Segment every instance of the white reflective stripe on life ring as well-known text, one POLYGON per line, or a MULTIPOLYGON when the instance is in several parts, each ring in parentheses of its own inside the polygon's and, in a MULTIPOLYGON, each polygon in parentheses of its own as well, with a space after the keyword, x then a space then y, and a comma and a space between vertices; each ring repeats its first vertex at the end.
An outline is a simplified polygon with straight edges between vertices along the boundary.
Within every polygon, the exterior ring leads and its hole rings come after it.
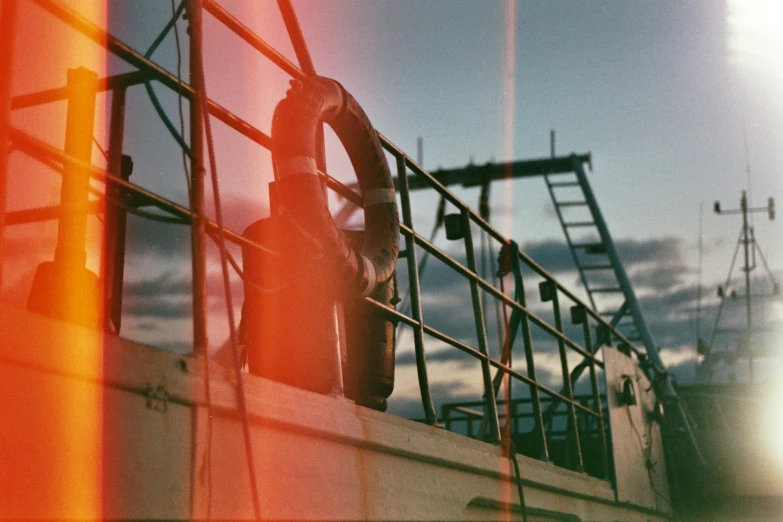
POLYGON ((377 278, 376 268, 373 262, 367 257, 362 255, 363 264, 368 274, 368 278, 367 285, 362 292, 358 297, 361 298, 367 297, 372 294, 375 289, 376 283, 376 276, 377 278))
POLYGON ((381 204, 396 203, 396 194, 394 188, 380 188, 378 189, 374 189, 368 190, 362 193, 363 205, 364 208, 375 205, 381 204))
POLYGON ((294 156, 292 157, 282 159, 277 162, 277 172, 279 177, 283 177, 292 174, 308 174, 317 175, 318 173, 317 165, 315 159, 307 156, 294 156))

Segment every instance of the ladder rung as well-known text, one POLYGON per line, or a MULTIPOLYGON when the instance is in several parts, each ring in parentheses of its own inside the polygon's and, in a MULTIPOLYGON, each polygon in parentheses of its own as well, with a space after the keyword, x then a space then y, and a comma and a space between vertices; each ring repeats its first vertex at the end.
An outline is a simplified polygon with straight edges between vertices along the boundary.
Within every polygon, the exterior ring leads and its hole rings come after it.
MULTIPOLYGON (((617 313, 617 311, 613 311, 609 312, 605 312, 599 314, 606 317, 608 317, 613 318, 617 313)), ((624 318, 629 316, 629 312, 625 312, 620 318, 619 321, 620 321, 624 318)))
POLYGON ((613 265, 589 265, 585 266, 581 266, 582 271, 583 270, 606 270, 613 269, 613 265))
POLYGON ((586 253, 591 254, 606 254, 606 249, 604 245, 600 243, 581 243, 579 244, 573 244, 571 245, 573 249, 584 249, 586 253))
POLYGON ((563 223, 564 228, 565 227, 585 227, 596 226, 595 222, 590 222, 584 221, 586 222, 579 222, 563 223))
POLYGON ((574 206, 586 206, 588 202, 584 201, 567 201, 563 202, 556 202, 555 205, 559 207, 574 206))
POLYGON ((551 187, 561 187, 578 186, 580 182, 576 181, 571 181, 567 182, 563 181, 565 182, 550 182, 549 185, 551 187))
POLYGON ((616 288, 602 288, 590 289, 589 291, 592 293, 607 293, 620 292, 624 291, 620 288, 618 287, 616 288))

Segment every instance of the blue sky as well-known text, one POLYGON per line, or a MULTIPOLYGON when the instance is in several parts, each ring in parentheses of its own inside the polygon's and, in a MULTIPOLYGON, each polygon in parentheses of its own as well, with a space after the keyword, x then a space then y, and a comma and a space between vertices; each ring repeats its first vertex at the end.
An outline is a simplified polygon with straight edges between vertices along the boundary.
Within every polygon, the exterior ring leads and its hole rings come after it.
MULTIPOLYGON (((430 169, 499 160, 548 156, 550 128, 556 130, 558 154, 592 152, 594 169, 590 181, 632 278, 671 364, 686 364, 694 359, 688 350, 693 343, 699 209, 703 204, 705 324, 711 324, 716 284, 725 277, 740 225, 739 218, 712 215, 712 202, 718 198, 726 208, 737 208, 750 165, 754 204, 764 205, 768 196, 781 197, 783 165, 783 66, 764 52, 781 44, 774 40, 761 42, 762 28, 736 21, 748 2, 706 2, 530 1, 518 0, 513 11, 513 42, 508 42, 508 2, 404 1, 293 1, 318 73, 338 80, 359 100, 378 130, 415 157, 417 136, 424 139, 424 166, 430 169), (513 50, 513 68, 505 62, 513 50)), ((126 334, 146 342, 182 349, 189 344, 187 238, 178 228, 156 228, 135 219, 130 234, 134 256, 127 269, 126 334)), ((269 132, 273 107, 284 95, 288 79, 206 15, 207 86, 210 96, 263 130, 269 132)), ((500 227, 568 284, 576 283, 576 274, 565 264, 559 229, 541 180, 525 180, 494 188, 493 210, 500 227)), ((157 119, 142 87, 129 91, 129 121, 125 148, 135 159, 134 181, 182 203, 187 200, 178 148, 157 119)), ((239 230, 267 213, 265 184, 272 179, 270 156, 215 123, 219 171, 230 224, 239 230)), ((108 28, 143 53, 171 15, 169 1, 113 3, 108 28)), ((274 1, 220 3, 294 61, 274 1)), ((42 88, 62 84, 65 67, 79 65, 64 58, 51 64, 35 64, 16 78, 16 92, 26 92, 36 80, 42 88)), ((754 220, 758 239, 773 270, 783 267, 780 222, 757 215, 754 220)), ((330 138, 328 165, 332 174, 347 181, 353 177, 344 154, 330 138)), ((14 124, 41 128, 38 118, 63 118, 62 106, 46 112, 18 111, 14 124)), ((170 35, 152 57, 170 71, 177 70, 174 40, 170 35)), ((21 17, 57 34, 62 28, 36 7, 25 7, 21 17)), ((20 268, 5 295, 19 300, 29 284, 30 270, 20 268)), ((433 196, 416 195, 422 230, 429 231, 433 196)), ((211 335, 215 345, 226 337, 219 302, 215 301, 211 335)), ((176 96, 157 85, 156 91, 172 120, 178 122, 176 96)), ((130 69, 116 59, 108 64, 109 74, 130 69)), ((458 194, 473 205, 478 193, 459 189, 458 194)), ((769 320, 777 319, 781 309, 764 308, 769 320)), ((399 394, 411 391, 402 378, 399 394)), ((433 296, 446 291, 433 283, 433 296)), ((210 287, 217 293, 217 272, 210 287)), ((768 14, 766 23, 782 19, 768 14)), ((52 143, 62 138, 53 130, 52 143)))

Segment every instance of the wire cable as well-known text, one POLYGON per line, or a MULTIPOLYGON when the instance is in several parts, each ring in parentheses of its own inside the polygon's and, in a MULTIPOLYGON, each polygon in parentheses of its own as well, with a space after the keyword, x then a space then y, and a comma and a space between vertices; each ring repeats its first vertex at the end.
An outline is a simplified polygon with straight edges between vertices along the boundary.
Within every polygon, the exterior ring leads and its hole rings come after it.
MULTIPOLYGON (((180 127, 180 134, 184 136, 184 116, 181 73, 182 59, 181 47, 178 28, 176 22, 173 26, 175 40, 175 45, 177 57, 177 78, 178 112, 180 127)), ((188 165, 188 155, 185 149, 181 148, 182 154, 181 154, 188 192, 190 196, 191 186, 190 173, 188 165)), ((181 9, 174 10, 175 2, 171 0, 171 6, 173 14, 173 19, 177 19, 180 15, 181 9)), ((184 8, 185 4, 185 0, 180 3, 180 8, 184 8)))
POLYGON ((508 456, 512 463, 516 480, 515 479, 522 513, 522 518, 523 522, 528 522, 526 506, 522 484, 522 480, 518 461, 516 448, 513 439, 509 437, 508 442, 508 449, 509 447, 508 456))
POLYGON ((183 13, 185 6, 185 0, 182 1, 175 11, 174 8, 174 2, 172 1, 172 16, 166 25, 153 42, 145 53, 145 58, 150 58, 154 53, 165 38, 172 29, 173 28, 176 32, 176 24, 180 15, 183 13))
POLYGON ((184 119, 182 106, 181 55, 179 36, 177 22, 185 7, 185 0, 175 9, 173 0, 172 1, 172 17, 144 55, 145 58, 151 58, 155 51, 171 30, 174 29, 177 57, 178 102, 180 125, 180 130, 177 130, 163 108, 150 82, 146 80, 143 84, 153 107, 166 128, 182 150, 186 182, 188 193, 190 193, 190 176, 185 157, 192 157, 191 149, 184 139, 184 119))
MULTIPOLYGON (((630 424, 636 436, 639 447, 645 460, 644 464, 648 477, 648 481, 655 496, 663 499, 666 504, 670 503, 668 498, 656 487, 652 472, 653 467, 658 463, 651 463, 653 446, 652 435, 652 423, 648 424, 645 436, 647 440, 647 444, 645 444, 639 431, 634 421, 630 410, 630 406, 626 404, 625 409, 628 415, 630 424)), ((658 504, 657 499, 655 501, 657 509, 658 504)))
POLYGON ((773 285, 773 288, 777 287, 778 284, 774 276, 769 267, 765 257, 758 242, 755 242, 754 244, 762 261, 763 266, 769 278, 773 285))
MULTIPOLYGON (((724 295, 721 301, 708 345, 711 351, 718 332, 718 326, 720 322, 721 314, 726 300, 724 295)), ((732 260, 724 287, 727 292, 731 280, 731 276, 733 271, 740 245, 742 240, 743 230, 741 229, 735 248, 732 260)))
MULTIPOLYGON (((195 44, 196 54, 194 62, 199 85, 196 91, 196 98, 203 121, 208 153, 216 220, 218 231, 221 267, 230 334, 230 342, 234 363, 235 376, 237 383, 237 399, 241 414, 247 462, 255 519, 261 518, 257 480, 255 469, 243 379, 241 368, 241 356, 239 349, 230 286, 225 235, 223 227, 223 220, 216 161, 209 111, 203 57, 203 43, 200 38, 201 34, 201 26, 194 31, 197 35, 195 44)), ((200 24, 201 12, 197 14, 191 13, 191 19, 200 24)), ((196 0, 194 9, 202 9, 200 2, 196 0)))
POLYGON ((94 135, 92 138, 93 142, 97 147, 100 152, 107 162, 108 162, 109 159, 108 154, 105 149, 101 146, 97 139, 96 139, 94 135))

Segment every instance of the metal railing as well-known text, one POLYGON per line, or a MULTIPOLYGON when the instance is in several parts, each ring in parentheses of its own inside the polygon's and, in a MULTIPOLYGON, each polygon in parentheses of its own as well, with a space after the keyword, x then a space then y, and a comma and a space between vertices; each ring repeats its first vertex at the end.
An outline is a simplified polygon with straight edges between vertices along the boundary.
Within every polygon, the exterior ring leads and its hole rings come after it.
MULTIPOLYGON (((549 462, 554 441, 563 441, 573 458, 568 467, 580 471, 585 470, 585 446, 599 439, 605 471, 609 452, 599 378, 603 363, 598 353, 602 346, 616 344, 639 358, 647 372, 663 375, 664 370, 651 364, 628 339, 522 252, 437 180, 385 137, 380 135, 382 145, 395 161, 402 215, 401 229, 411 308, 410 316, 370 298, 366 299, 388 318, 412 327, 419 388, 426 423, 440 426, 430 388, 426 358, 428 339, 437 340, 476 359, 480 364, 483 394, 482 439, 496 443, 509 436, 511 416, 498 413, 504 405, 527 405, 532 423, 530 443, 536 447, 536 457, 549 462), (425 324, 417 253, 420 247, 469 282, 476 343, 472 344, 425 324), (455 208, 466 260, 465 265, 415 231, 409 187, 409 178, 428 185, 455 208), (506 251, 517 292, 513 297, 478 275, 473 239, 476 228, 506 251), (504 309, 511 311, 512 320, 504 324, 504 355, 499 359, 491 357, 482 293, 499 302, 504 309), (536 355, 543 347, 556 347, 563 387, 558 389, 545 385, 536 373, 536 355), (535 312, 525 296, 525 281, 537 280, 540 298, 553 320, 544 319, 542 312, 535 312), (585 369, 590 374, 590 401, 575 395, 574 386, 585 369), (511 352, 520 331, 525 370, 512 366, 511 352), (579 340, 566 333, 562 312, 569 309, 579 340), (512 398, 512 380, 528 389, 526 398, 512 398), (565 419, 565 438, 550 429, 554 418, 565 419), (503 380, 506 384, 503 399, 497 400, 503 380), (579 429, 587 422, 596 428, 588 430, 579 429), (533 336, 534 327, 545 340, 533 336)), ((122 178, 118 171, 101 169, 71 156, 20 129, 8 129, 12 149, 21 151, 49 166, 62 169, 69 165, 79 167, 74 170, 163 211, 168 219, 178 223, 203 226, 203 234, 193 233, 194 327, 195 352, 205 354, 206 298, 205 294, 204 237, 218 231, 218 225, 204 216, 204 195, 197 179, 203 172, 203 151, 194 146, 190 156, 193 189, 188 209, 122 178)), ((197 114, 196 89, 56 0, 33 0, 36 4, 138 70, 99 80, 98 89, 120 93, 143 82, 156 81, 191 101, 191 115, 197 114)), ((314 73, 301 35, 293 38, 297 56, 306 64, 300 69, 212 0, 203 1, 205 11, 295 79, 314 73)), ((209 114, 268 151, 272 144, 270 136, 213 101, 208 99, 209 114)), ((67 98, 66 87, 13 97, 12 110, 67 98)), ((4 225, 56 218, 63 208, 43 208, 4 213, 4 225)), ((361 196, 321 170, 329 188, 361 207, 361 196)), ((224 230, 226 240, 242 246, 267 251, 264 245, 251 242, 232 230, 224 230)), ((124 107, 119 104, 110 111, 110 128, 124 126, 124 107)), ((201 143, 200 130, 192 131, 191 144, 201 143)), ((444 420, 448 429, 456 420, 449 413, 444 420)), ((114 149, 111 154, 121 156, 122 151, 114 149)), ((287 2, 280 1, 284 15, 287 2)))
MULTIPOLYGON (((570 425, 568 411, 564 408, 556 409, 545 423, 547 440, 553 449, 552 462, 562 467, 576 469, 576 460, 570 449, 572 445, 570 441, 576 431, 582 444, 586 446, 586 451, 582 452, 585 472, 598 478, 610 479, 613 475, 613 464, 612 455, 608 447, 610 436, 609 426, 600 422, 601 419, 584 412, 588 410, 597 408, 592 394, 579 394, 574 399, 586 409, 578 412, 576 430, 570 425)), ((513 399, 510 403, 498 400, 498 405, 503 411, 499 418, 510 424, 509 436, 515 440, 516 447, 525 455, 536 458, 538 449, 533 434, 535 419, 531 398, 513 399)), ((482 434, 481 425, 484 420, 483 401, 466 401, 443 404, 441 408, 441 418, 446 429, 474 438, 480 439, 482 434)), ((606 398, 602 395, 601 410, 607 410, 606 398)), ((544 405, 548 406, 555 403, 554 399, 545 399, 544 405)))

